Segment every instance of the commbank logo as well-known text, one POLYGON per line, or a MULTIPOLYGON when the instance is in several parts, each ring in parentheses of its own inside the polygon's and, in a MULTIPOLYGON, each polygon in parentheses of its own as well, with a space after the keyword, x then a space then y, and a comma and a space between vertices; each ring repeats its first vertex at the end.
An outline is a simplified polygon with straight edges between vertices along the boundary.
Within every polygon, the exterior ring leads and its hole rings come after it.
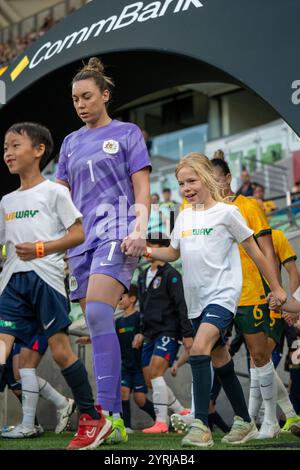
POLYGON ((86 41, 91 38, 97 38, 101 34, 106 33, 126 27, 128 27, 135 23, 141 23, 163 17, 168 13, 176 14, 180 12, 184 12, 188 10, 192 7, 196 8, 200 8, 204 6, 202 2, 198 0, 165 0, 163 1, 157 1, 144 5, 144 2, 138 1, 125 6, 119 15, 115 14, 106 19, 102 19, 92 24, 70 34, 61 39, 58 39, 55 43, 47 42, 41 46, 30 61, 29 68, 32 69, 39 65, 42 61, 46 61, 50 59, 54 56, 61 53, 64 49, 68 49, 86 41))

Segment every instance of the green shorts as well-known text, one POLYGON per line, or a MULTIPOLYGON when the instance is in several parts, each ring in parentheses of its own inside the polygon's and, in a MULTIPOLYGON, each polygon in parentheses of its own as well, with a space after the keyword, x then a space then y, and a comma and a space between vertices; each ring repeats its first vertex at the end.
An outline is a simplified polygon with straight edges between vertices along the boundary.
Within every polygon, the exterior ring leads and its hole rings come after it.
POLYGON ((269 335, 270 339, 271 337, 278 345, 281 341, 282 335, 283 335, 284 327, 284 319, 283 321, 281 312, 278 312, 270 311, 269 335))
POLYGON ((270 312, 267 304, 261 304, 263 305, 247 306, 239 306, 234 320, 237 329, 245 334, 253 334, 263 332, 277 343, 279 343, 283 332, 284 322, 281 317, 281 314, 277 312, 270 312))
POLYGON ((269 333, 269 321, 270 323, 269 309, 267 303, 262 305, 248 306, 242 306, 238 307, 236 315, 234 320, 237 328, 241 333, 246 334, 253 334, 261 332, 265 332, 268 337, 269 333))

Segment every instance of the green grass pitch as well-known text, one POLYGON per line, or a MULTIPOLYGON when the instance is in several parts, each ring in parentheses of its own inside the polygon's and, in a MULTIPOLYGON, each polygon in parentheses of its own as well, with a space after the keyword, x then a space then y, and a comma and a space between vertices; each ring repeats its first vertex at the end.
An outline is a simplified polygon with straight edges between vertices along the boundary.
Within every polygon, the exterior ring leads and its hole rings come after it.
MULTIPOLYGON (((122 450, 126 451, 135 450, 169 450, 200 449, 196 447, 186 448, 181 447, 181 443, 182 435, 172 433, 156 435, 154 434, 146 436, 140 432, 136 432, 130 435, 127 443, 112 446, 102 445, 96 450, 122 450)), ((74 434, 69 432, 58 435, 51 432, 47 432, 39 438, 11 440, 0 438, 0 450, 60 450, 65 449, 74 434)), ((214 433, 215 446, 210 449, 219 450, 239 450, 243 449, 252 450, 276 450, 287 449, 300 450, 300 438, 294 436, 290 434, 284 434, 275 439, 261 441, 257 440, 250 441, 245 444, 232 446, 221 444, 222 433, 214 433)))

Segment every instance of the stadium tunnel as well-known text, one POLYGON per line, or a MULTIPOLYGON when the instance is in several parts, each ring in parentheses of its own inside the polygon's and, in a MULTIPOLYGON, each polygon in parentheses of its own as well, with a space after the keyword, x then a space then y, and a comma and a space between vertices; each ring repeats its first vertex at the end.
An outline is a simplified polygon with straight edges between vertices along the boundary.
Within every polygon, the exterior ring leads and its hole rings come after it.
MULTIPOLYGON (((293 98, 300 83, 300 62, 294 59, 298 56, 300 3, 293 0, 278 1, 268 0, 225 0, 165 0, 152 2, 112 0, 106 3, 95 0, 68 16, 45 34, 21 55, 17 57, 7 69, 0 70, 1 78, 6 88, 6 103, 0 109, 0 137, 2 143, 5 130, 15 121, 30 120, 41 122, 51 129, 55 142, 55 154, 68 133, 80 127, 81 123, 74 113, 71 97, 71 79, 82 64, 82 59, 95 55, 101 57, 107 68, 106 73, 115 79, 116 88, 110 110, 112 115, 117 114, 119 109, 136 99, 167 88, 191 83, 218 82, 234 84, 250 89, 275 109, 295 131, 300 134, 299 104, 293 98)), ((10 175, 1 158, 0 169, 0 196, 16 188, 19 180, 10 175)))

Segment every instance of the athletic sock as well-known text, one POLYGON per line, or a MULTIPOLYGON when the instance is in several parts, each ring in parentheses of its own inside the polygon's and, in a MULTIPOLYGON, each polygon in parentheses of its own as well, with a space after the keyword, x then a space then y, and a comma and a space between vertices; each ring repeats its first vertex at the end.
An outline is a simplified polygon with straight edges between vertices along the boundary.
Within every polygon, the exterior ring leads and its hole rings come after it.
POLYGON ((88 378, 87 372, 84 366, 79 359, 73 363, 74 364, 61 371, 68 385, 72 391, 76 404, 78 409, 81 414, 87 414, 96 420, 100 418, 100 416, 94 406, 94 401, 91 387, 88 378))
POLYGON ((97 390, 97 403, 101 405, 102 409, 109 410, 116 414, 122 412, 121 393, 121 355, 119 342, 114 325, 114 309, 111 305, 101 302, 92 301, 86 303, 86 318, 91 337, 93 352, 94 364, 94 368, 97 390))
POLYGON ((234 369, 234 365, 232 359, 224 366, 218 368, 214 368, 215 371, 227 397, 234 411, 235 415, 240 417, 246 422, 251 422, 242 388, 240 383, 237 377, 234 369))
POLYGON ((250 383, 249 406, 249 414, 251 418, 255 421, 256 421, 258 414, 262 404, 262 397, 260 387, 259 379, 256 368, 254 367, 250 369, 250 383))
POLYGON ((131 413, 130 400, 123 400, 122 402, 123 418, 124 424, 126 428, 131 428, 131 413))
POLYGON ((154 421, 156 420, 156 416, 154 408, 153 402, 149 400, 148 401, 147 397, 145 403, 142 408, 141 406, 140 409, 147 413, 153 420, 154 421))
POLYGON ((264 422, 271 423, 277 422, 276 412, 277 392, 277 383, 274 366, 272 361, 271 361, 262 367, 255 367, 258 375, 261 393, 264 403, 265 409, 265 413, 264 422))
POLYGON ((222 387, 220 382, 216 374, 214 372, 213 374, 213 382, 210 394, 210 400, 214 403, 216 402, 217 398, 218 397, 222 387))
POLYGON ((165 381, 163 377, 158 377, 151 380, 153 391, 153 403, 155 411, 156 416, 156 420, 162 422, 167 423, 168 417, 168 388, 165 381))
POLYGON ((227 433, 230 431, 230 427, 225 422, 221 416, 218 412, 215 412, 214 415, 214 423, 222 432, 227 433))
POLYGON ((61 394, 56 390, 45 380, 44 379, 37 376, 37 378, 39 386, 39 392, 40 396, 49 401, 53 403, 58 410, 62 409, 67 406, 68 402, 67 398, 61 394))
POLYGON ((191 387, 191 415, 195 416, 195 408, 194 399, 193 386, 193 382, 192 380, 191 387))
POLYGON ((39 397, 39 387, 36 375, 36 369, 32 368, 23 368, 19 369, 22 385, 22 401, 23 417, 22 424, 26 427, 32 429, 34 428, 36 411, 39 397))
MULTIPOLYGON (((21 405, 22 407, 22 395, 23 394, 19 395, 14 394, 16 398, 17 398, 21 405)), ((38 415, 35 415, 35 419, 34 424, 37 426, 39 426, 39 422, 37 416, 38 415)))
POLYGON ((209 413, 208 416, 208 426, 213 433, 214 421, 214 413, 209 413))
POLYGON ((184 408, 177 398, 175 396, 173 392, 170 388, 170 387, 166 385, 167 386, 168 394, 168 408, 174 413, 180 413, 184 408))
POLYGON ((230 427, 226 424, 220 415, 216 412, 212 413, 209 413, 208 417, 209 427, 211 430, 212 432, 213 430, 213 426, 216 425, 222 432, 227 433, 230 431, 230 427))
POLYGON ((207 355, 193 355, 195 356, 190 356, 189 361, 192 369, 193 381, 193 392, 195 408, 195 418, 201 420, 208 427, 208 411, 210 398, 211 384, 211 357, 207 355))
POLYGON ((280 378, 277 372, 275 370, 275 374, 277 382, 277 403, 286 417, 286 419, 294 417, 297 417, 297 415, 290 400, 287 389, 286 388, 280 378))

